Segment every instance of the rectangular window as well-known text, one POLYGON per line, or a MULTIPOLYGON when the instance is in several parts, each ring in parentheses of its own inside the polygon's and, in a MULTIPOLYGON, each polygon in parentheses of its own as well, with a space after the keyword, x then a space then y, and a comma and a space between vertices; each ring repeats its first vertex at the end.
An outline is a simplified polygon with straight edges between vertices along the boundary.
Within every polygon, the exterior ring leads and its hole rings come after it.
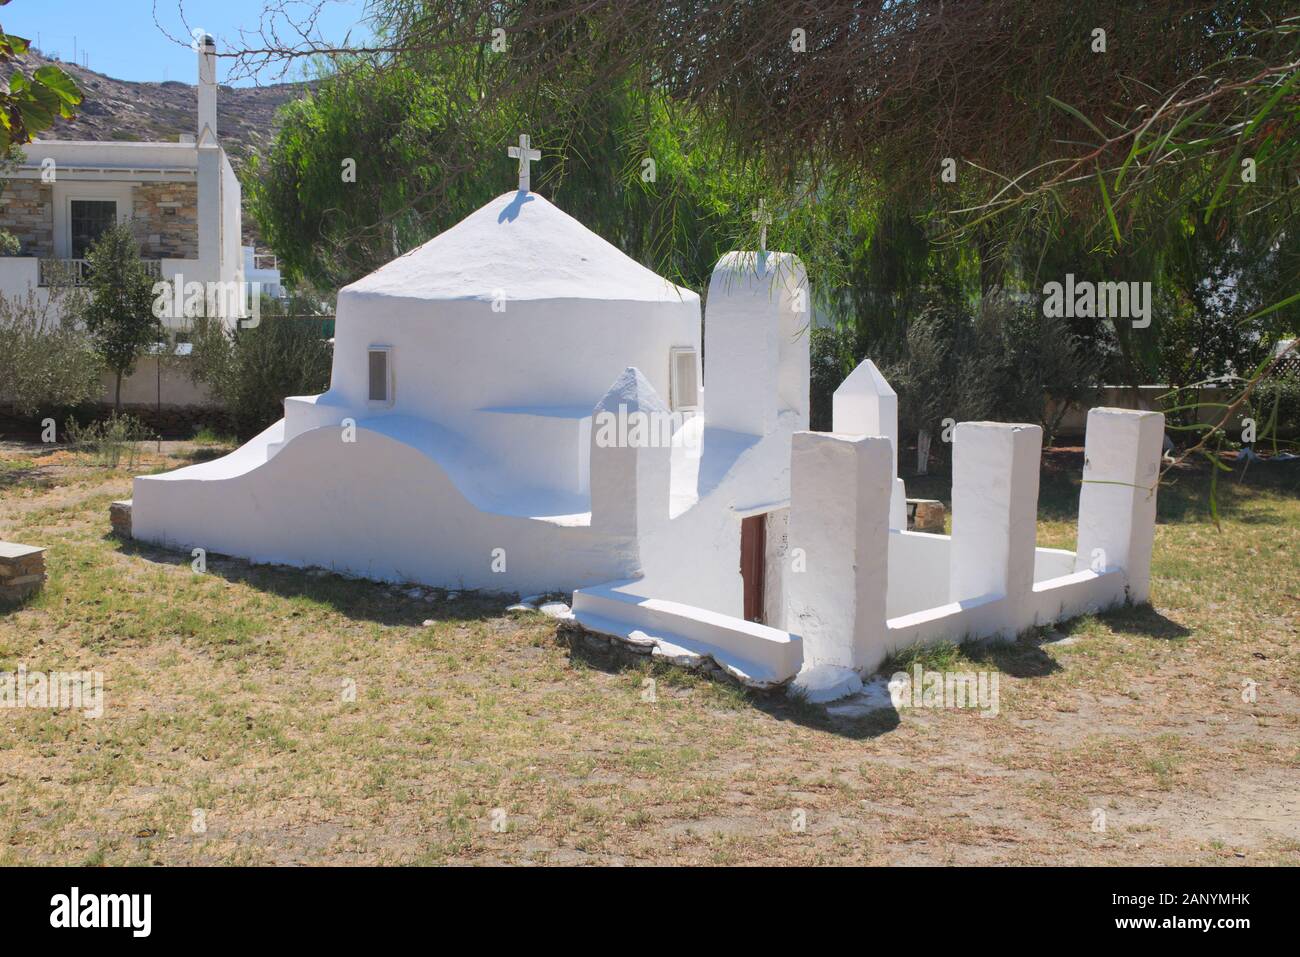
POLYGON ((369 401, 374 402, 386 403, 390 402, 390 393, 389 350, 385 348, 371 348, 368 353, 369 359, 369 401))
POLYGON ((70 226, 72 259, 83 259, 91 246, 104 232, 115 224, 117 219, 117 201, 85 200, 70 200, 70 226))
POLYGON ((697 353, 694 348, 678 347, 671 350, 670 367, 670 402, 673 411, 682 411, 698 409, 699 397, 697 367, 697 353))

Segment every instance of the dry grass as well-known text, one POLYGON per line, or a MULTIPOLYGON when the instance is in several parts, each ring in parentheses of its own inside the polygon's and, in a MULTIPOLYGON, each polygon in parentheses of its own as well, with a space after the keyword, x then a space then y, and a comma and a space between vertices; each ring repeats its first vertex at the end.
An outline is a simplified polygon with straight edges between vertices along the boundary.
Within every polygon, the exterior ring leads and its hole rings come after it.
MULTIPOLYGON (((1001 713, 915 710, 859 722, 832 721, 823 711, 670 670, 630 667, 563 644, 546 618, 504 615, 502 601, 483 596, 415 602, 385 586, 210 557, 207 574, 192 573, 188 557, 107 537, 107 503, 129 493, 129 475, 96 469, 69 453, 0 445, 0 538, 48 546, 49 585, 36 600, 0 614, 0 670, 102 670, 106 713, 96 721, 76 712, 6 709, 0 722, 0 864, 37 863, 1014 863, 1300 863, 1300 717, 1296 639, 1300 592, 1300 496, 1296 478, 1269 481, 1261 468, 1224 491, 1222 533, 1208 520, 1202 475, 1188 473, 1162 494, 1154 577, 1155 607, 1070 622, 1071 644, 1044 646, 1040 639, 950 655, 954 665, 1001 670, 1001 713), (1246 678, 1259 686, 1255 703, 1241 701, 1246 678), (645 679, 655 678, 657 702, 642 701, 645 679), (1106 830, 1092 830, 1098 808, 1106 813, 1106 830), (207 831, 194 833, 195 810, 202 811, 207 831)), ((1065 468, 1044 476, 1040 544, 1069 546, 1077 483, 1065 468)), ((213 451, 179 443, 147 458, 145 468, 159 470, 213 451)), ((944 496, 941 478, 912 485, 914 493, 944 496)))

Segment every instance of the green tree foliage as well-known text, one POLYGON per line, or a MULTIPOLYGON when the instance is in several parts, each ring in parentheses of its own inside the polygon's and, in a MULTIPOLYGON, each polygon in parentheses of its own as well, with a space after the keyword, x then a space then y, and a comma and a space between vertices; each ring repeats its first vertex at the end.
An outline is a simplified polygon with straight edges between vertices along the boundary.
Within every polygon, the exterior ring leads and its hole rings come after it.
MULTIPOLYGON (((1152 282, 1157 300, 1150 329, 1094 318, 1031 322, 1019 313, 1005 321, 1070 348, 1039 356, 1000 332, 987 340, 1041 371, 1048 389, 1069 397, 1090 379, 1131 384, 1247 371, 1300 316, 1296 162, 1300 139, 1300 22, 1265 0, 1187 6, 1027 2, 802 5, 677 3, 558 5, 519 1, 446 5, 386 0, 375 4, 381 42, 337 64, 347 78, 326 81, 350 92, 303 113, 298 129, 302 176, 336 172, 339 133, 366 126, 365 110, 405 117, 401 91, 441 90, 439 130, 459 129, 453 148, 411 166, 384 164, 375 176, 376 199, 332 185, 319 201, 286 176, 271 207, 286 222, 304 198, 330 222, 309 219, 286 241, 302 245, 305 262, 317 261, 365 227, 382 240, 368 258, 348 257, 323 286, 337 286, 451 224, 502 186, 496 158, 523 128, 545 152, 533 182, 555 201, 634 257, 698 290, 720 251, 754 243, 748 213, 761 195, 776 214, 769 244, 798 252, 808 265, 821 315, 835 320, 836 333, 818 336, 817 384, 869 354, 884 364, 913 353, 916 376, 932 340, 935 309, 987 323, 1008 293, 1025 306, 1067 272, 1091 281, 1152 282), (505 28, 508 54, 492 53, 485 39, 496 25, 505 28), (638 182, 639 163, 655 160, 658 182, 638 182)), ((1035 419, 1034 373, 1026 372, 1018 398, 1000 384, 994 401, 1006 414, 1035 419)), ((943 395, 944 384, 932 381, 915 394, 943 395)), ((943 403, 960 419, 960 395, 943 403)))
POLYGON ((87 252, 90 298, 83 311, 84 323, 106 365, 115 375, 115 410, 120 410, 122 379, 132 371, 137 359, 146 348, 158 342, 162 335, 161 325, 153 312, 154 282, 141 259, 139 247, 129 224, 119 223, 104 232, 87 252))
POLYGON ((533 187, 635 259, 684 284, 701 288, 721 253, 738 245, 755 246, 758 230, 750 215, 761 196, 778 217, 770 229, 770 245, 801 249, 818 237, 847 234, 846 223, 828 224, 827 215, 846 217, 846 207, 794 203, 792 189, 765 179, 760 169, 731 154, 708 128, 660 98, 644 96, 627 84, 614 87, 576 112, 565 82, 555 81, 533 96, 488 108, 481 105, 462 69, 423 67, 377 69, 355 66, 323 79, 310 96, 286 106, 275 144, 251 166, 246 182, 253 213, 288 278, 335 290, 444 230, 493 197, 512 188, 516 172, 505 150, 526 130, 544 155, 533 171, 533 187), (346 173, 355 162, 355 182, 346 173))

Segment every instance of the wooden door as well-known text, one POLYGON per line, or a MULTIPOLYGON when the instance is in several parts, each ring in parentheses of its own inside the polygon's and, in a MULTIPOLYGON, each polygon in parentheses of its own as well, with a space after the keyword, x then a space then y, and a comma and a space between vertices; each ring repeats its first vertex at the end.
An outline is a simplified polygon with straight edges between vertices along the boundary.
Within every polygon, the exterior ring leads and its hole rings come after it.
POLYGON ((743 600, 744 616, 747 621, 763 623, 766 534, 765 536, 765 513, 743 518, 741 529, 741 547, 740 566, 743 583, 743 600))

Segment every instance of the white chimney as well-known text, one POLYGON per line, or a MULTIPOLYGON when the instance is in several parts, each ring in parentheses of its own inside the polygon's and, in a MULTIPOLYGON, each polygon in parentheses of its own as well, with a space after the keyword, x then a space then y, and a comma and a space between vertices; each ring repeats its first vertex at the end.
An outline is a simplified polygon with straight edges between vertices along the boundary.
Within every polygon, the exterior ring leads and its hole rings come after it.
POLYGON ((205 142, 205 127, 209 130, 212 146, 216 143, 217 131, 217 113, 216 98, 217 94, 216 71, 216 45, 213 37, 206 34, 198 41, 198 84, 197 137, 200 144, 205 142))

